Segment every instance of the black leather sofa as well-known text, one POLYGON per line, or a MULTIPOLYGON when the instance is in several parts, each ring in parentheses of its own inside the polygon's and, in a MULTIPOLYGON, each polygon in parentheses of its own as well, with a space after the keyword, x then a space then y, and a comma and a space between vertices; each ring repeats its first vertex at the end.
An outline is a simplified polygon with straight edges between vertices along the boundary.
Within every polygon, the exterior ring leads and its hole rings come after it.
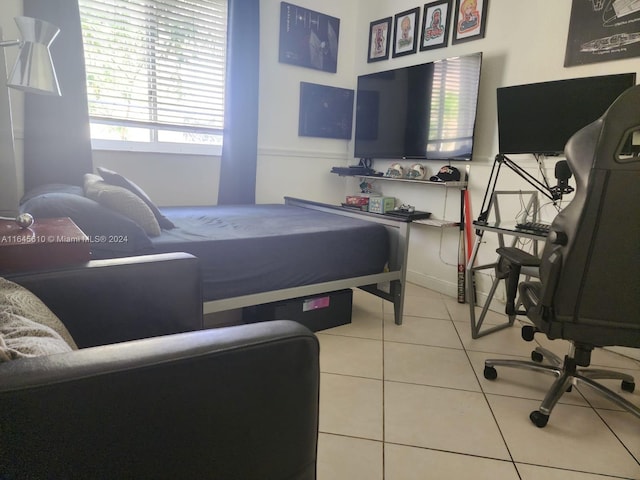
POLYGON ((188 254, 168 254, 89 262, 86 266, 5 277, 30 289, 64 322, 80 349, 72 352, 0 363, 0 479, 315 479, 318 423, 319 346, 313 333, 295 322, 275 321, 203 331, 198 261, 188 254))

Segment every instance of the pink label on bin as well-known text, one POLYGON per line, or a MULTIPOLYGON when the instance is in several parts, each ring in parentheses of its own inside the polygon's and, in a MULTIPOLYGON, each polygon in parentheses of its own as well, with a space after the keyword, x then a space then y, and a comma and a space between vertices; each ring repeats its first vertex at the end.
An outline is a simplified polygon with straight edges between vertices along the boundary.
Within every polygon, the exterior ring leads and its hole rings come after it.
POLYGON ((325 296, 327 297, 322 297, 304 300, 303 303, 303 312, 329 307, 330 303, 330 296, 325 296))

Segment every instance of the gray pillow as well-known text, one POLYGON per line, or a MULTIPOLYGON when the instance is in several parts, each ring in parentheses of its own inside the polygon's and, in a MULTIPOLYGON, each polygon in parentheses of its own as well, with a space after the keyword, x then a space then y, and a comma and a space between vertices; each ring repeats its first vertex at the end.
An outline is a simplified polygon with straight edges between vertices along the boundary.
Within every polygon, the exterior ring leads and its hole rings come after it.
POLYGON ((101 167, 97 167, 98 172, 103 179, 107 183, 125 188, 135 194, 144 201, 146 205, 150 208, 159 224, 162 229, 172 229, 176 227, 168 218, 164 216, 143 189, 127 178, 111 170, 101 167))
POLYGON ((84 181, 84 190, 87 197, 110 209, 119 213, 129 218, 135 222, 144 230, 147 235, 152 237, 159 236, 161 232, 159 224, 150 208, 135 194, 124 188, 106 183, 100 176, 92 174, 85 174, 84 181))
POLYGON ((42 356, 73 351, 70 345, 66 343, 62 337, 51 328, 17 314, 5 310, 0 312, 0 363, 21 358, 42 356))
POLYGON ((35 295, 25 288, 4 278, 0 278, 0 313, 5 313, 9 315, 16 315, 22 317, 53 330, 74 350, 78 348, 76 344, 65 326, 51 310, 35 295))

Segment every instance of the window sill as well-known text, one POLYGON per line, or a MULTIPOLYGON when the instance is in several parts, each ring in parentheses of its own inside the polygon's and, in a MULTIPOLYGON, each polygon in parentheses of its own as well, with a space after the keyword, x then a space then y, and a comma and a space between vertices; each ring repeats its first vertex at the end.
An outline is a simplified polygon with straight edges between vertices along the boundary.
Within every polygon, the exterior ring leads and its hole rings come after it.
POLYGON ((156 143, 138 142, 109 140, 91 139, 92 150, 132 152, 171 154, 208 156, 222 156, 222 145, 217 145, 191 144, 162 142, 163 143, 156 143))

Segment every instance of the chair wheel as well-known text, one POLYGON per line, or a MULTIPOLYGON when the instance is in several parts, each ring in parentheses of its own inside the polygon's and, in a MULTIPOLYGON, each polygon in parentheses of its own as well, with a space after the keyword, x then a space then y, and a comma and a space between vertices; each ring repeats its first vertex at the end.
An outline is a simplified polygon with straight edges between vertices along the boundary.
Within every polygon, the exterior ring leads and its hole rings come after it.
POLYGON ((490 366, 485 366, 484 371, 484 375, 485 379, 491 380, 495 380, 497 377, 497 372, 495 368, 490 366))
POLYGON ((549 417, 549 416, 544 414, 539 411, 532 411, 529 417, 533 424, 534 423, 537 427, 541 428, 545 427, 548 421, 549 417))
POLYGON ((540 363, 544 360, 544 356, 540 353, 539 352, 534 350, 534 351, 531 352, 531 357, 532 361, 539 363, 540 363))
POLYGON ((623 380, 621 383, 621 389, 630 393, 633 393, 635 389, 635 383, 633 382, 628 382, 623 380))
POLYGON ((522 339, 529 342, 534 340, 534 335, 536 331, 535 327, 528 325, 526 325, 522 327, 521 332, 522 339))

